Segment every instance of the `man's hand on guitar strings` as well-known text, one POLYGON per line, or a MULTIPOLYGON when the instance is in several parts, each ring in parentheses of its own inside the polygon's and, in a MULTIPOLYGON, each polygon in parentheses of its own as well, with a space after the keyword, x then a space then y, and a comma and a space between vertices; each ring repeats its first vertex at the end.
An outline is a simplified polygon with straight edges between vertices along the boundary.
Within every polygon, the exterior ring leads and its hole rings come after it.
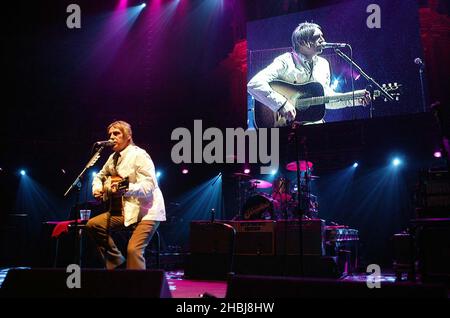
POLYGON ((93 196, 96 198, 94 199, 101 200, 103 197, 103 191, 99 190, 95 190, 93 194, 93 196))
POLYGON ((288 100, 285 105, 279 110, 280 115, 284 118, 285 118, 287 122, 291 122, 295 119, 296 115, 296 110, 294 106, 288 100))
POLYGON ((370 92, 366 90, 364 94, 364 97, 360 98, 359 101, 360 104, 365 107, 369 105, 370 105, 371 101, 371 96, 370 92))

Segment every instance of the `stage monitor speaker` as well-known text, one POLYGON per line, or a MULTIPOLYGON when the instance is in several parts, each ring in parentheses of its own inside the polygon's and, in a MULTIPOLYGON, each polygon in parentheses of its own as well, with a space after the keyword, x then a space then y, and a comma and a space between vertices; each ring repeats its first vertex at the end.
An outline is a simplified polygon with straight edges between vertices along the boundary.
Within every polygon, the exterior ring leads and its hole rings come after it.
POLYGON ((235 275, 229 277, 228 282, 226 297, 238 299, 247 298, 345 298, 434 298, 447 299, 447 292, 444 285, 429 285, 413 283, 381 283, 381 288, 375 288, 371 289, 367 287, 366 282, 356 281, 348 281, 325 279, 321 279, 269 276, 255 276, 235 275))
POLYGON ((14 297, 51 298, 76 298, 80 297, 85 298, 171 298, 171 293, 163 271, 159 270, 116 270, 82 269, 80 273, 80 278, 81 284, 80 288, 67 288, 67 280, 71 273, 66 273, 66 269, 12 269, 9 270, 0 290, 0 296, 5 298, 14 297))

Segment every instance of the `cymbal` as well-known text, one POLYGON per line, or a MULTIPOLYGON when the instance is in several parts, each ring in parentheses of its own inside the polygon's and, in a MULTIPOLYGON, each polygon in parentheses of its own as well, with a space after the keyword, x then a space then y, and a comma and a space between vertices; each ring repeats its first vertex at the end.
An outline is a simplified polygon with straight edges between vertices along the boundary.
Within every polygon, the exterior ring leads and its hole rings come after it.
POLYGON ((248 174, 242 173, 233 173, 232 176, 238 178, 242 177, 243 178, 251 178, 252 176, 248 174))
POLYGON ((268 182, 269 181, 254 179, 249 180, 249 182, 257 188, 259 188, 263 189, 272 187, 272 183, 268 182))
MULTIPOLYGON (((299 165, 300 171, 306 171, 312 169, 313 165, 312 162, 306 161, 298 161, 299 165)), ((297 171, 297 163, 298 162, 295 161, 291 162, 286 165, 286 169, 289 171, 297 171)))

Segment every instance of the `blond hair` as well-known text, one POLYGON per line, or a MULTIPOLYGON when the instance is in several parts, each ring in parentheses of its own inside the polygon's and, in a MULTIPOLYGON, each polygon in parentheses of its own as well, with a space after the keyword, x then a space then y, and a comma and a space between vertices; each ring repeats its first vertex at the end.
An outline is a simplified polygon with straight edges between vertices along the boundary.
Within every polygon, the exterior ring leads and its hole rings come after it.
POLYGON ((110 129, 113 128, 118 128, 122 133, 125 137, 130 137, 130 143, 133 144, 134 144, 132 137, 132 132, 131 125, 128 123, 124 121, 116 121, 112 123, 107 127, 107 134, 109 134, 110 129))

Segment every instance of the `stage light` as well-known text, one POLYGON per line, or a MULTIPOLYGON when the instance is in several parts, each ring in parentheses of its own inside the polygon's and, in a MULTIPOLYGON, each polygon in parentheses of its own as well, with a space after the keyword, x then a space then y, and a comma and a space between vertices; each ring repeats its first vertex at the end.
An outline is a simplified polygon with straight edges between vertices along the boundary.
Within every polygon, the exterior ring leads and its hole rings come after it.
POLYGON ((21 171, 20 169, 20 173, 22 176, 26 175, 26 171, 22 169, 21 171))
POLYGON ((433 155, 435 158, 441 158, 442 157, 442 153, 439 151, 435 151, 433 155))
POLYGON ((271 173, 271 175, 276 175, 278 170, 272 170, 271 173))
POLYGON ((145 2, 140 5, 142 8, 146 7, 146 3, 145 2))
POLYGON ((183 169, 182 170, 182 174, 188 174, 189 170, 185 168, 183 169))
POLYGON ((96 177, 97 173, 97 171, 93 171, 92 173, 92 177, 96 177))
POLYGON ((246 168, 245 170, 244 168, 244 173, 247 174, 251 173, 250 172, 250 169, 246 168))
POLYGON ((160 171, 156 171, 156 177, 159 178, 160 177, 162 173, 160 171))
POLYGON ((359 167, 357 166, 360 165, 356 162, 354 163, 353 163, 352 167, 353 165, 353 168, 359 167))
POLYGON ((394 158, 392 161, 392 165, 395 166, 399 166, 402 162, 399 158, 394 158))

